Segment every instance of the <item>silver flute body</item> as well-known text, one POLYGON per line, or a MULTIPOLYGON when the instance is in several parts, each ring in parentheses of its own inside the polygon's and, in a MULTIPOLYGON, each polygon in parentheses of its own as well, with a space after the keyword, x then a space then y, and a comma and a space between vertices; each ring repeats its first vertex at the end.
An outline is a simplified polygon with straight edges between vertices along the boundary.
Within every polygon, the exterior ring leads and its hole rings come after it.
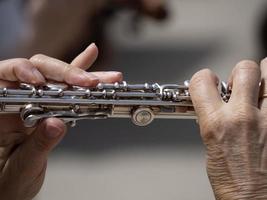
MULTIPOLYGON (((68 86, 64 84, 48 84, 44 86, 35 86, 27 84, 21 84, 19 89, 0 88, 0 114, 10 114, 14 113, 20 115, 26 127, 33 127, 41 120, 46 118, 55 117, 60 119, 74 127, 77 120, 88 119, 126 118, 130 118, 135 125, 141 126, 145 126, 149 124, 155 119, 196 119, 196 115, 192 103, 189 92, 189 83, 187 80, 183 85, 171 84, 160 85, 156 83, 154 84, 127 84, 126 82, 110 84, 99 83, 96 87, 92 88, 73 86, 68 86)), ((227 101, 229 94, 226 84, 222 83, 220 92, 223 100, 227 101)))

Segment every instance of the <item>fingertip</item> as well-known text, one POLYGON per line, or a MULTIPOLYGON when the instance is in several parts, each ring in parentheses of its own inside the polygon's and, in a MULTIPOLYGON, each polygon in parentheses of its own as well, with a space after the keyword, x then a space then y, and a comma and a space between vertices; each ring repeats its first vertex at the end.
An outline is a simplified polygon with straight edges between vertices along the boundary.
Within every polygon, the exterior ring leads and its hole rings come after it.
POLYGON ((195 88, 197 89, 199 85, 201 85, 208 80, 209 80, 217 85, 218 85, 219 81, 219 79, 209 68, 205 68, 201 70, 194 74, 190 81, 189 89, 191 90, 195 88))
POLYGON ((256 62, 252 60, 243 60, 239 62, 238 62, 236 66, 236 68, 243 68, 248 69, 253 68, 257 68, 259 67, 257 62, 256 62))
POLYGON ((261 60, 263 62, 267 62, 267 57, 266 57, 261 60))
POLYGON ((66 127, 65 123, 61 120, 58 118, 48 118, 44 120, 44 121, 47 126, 53 126, 58 127, 58 128, 63 130, 64 131, 66 127))
POLYGON ((98 55, 99 51, 97 45, 95 43, 91 43, 85 50, 86 51, 90 51, 94 52, 95 55, 98 55))
POLYGON ((86 49, 85 48, 84 54, 86 54, 88 58, 89 58, 93 61, 90 62, 93 62, 97 59, 99 52, 98 48, 95 43, 90 44, 86 49))
POLYGON ((63 122, 62 120, 55 118, 49 118, 44 121, 44 132, 43 132, 46 138, 50 139, 54 139, 62 137, 66 131, 66 126, 63 122))
POLYGON ((61 140, 64 136, 66 132, 66 126, 60 119, 54 118, 50 118, 43 120, 38 126, 36 130, 32 135, 30 140, 26 143, 30 145, 31 151, 32 151, 40 155, 47 155, 61 140))
POLYGON ((116 72, 115 75, 115 79, 119 82, 121 82, 123 79, 123 74, 120 72, 116 72))
POLYGON ((109 74, 111 82, 121 82, 123 79, 123 74, 121 72, 113 71, 109 71, 111 72, 106 72, 109 74))
POLYGON ((98 56, 99 51, 98 50, 97 45, 96 47, 95 43, 92 43, 80 54, 71 62, 71 65, 85 70, 91 67, 93 63, 94 63, 98 56))
POLYGON ((237 63, 237 64, 234 68, 231 75, 233 80, 234 79, 238 81, 238 82, 242 82, 247 80, 247 76, 259 79, 261 75, 261 71, 259 65, 255 61, 249 60, 244 60, 237 63))
POLYGON ((252 74, 250 75, 257 73, 259 77, 260 75, 260 69, 259 64, 252 60, 243 60, 236 64, 237 65, 233 68, 232 72, 232 76, 235 77, 242 77, 239 75, 245 73, 252 74))
POLYGON ((232 90, 231 94, 231 98, 230 101, 235 102, 243 103, 247 103, 256 106, 258 106, 259 84, 261 81, 261 70, 259 66, 255 61, 249 60, 243 60, 238 63, 234 68, 230 77, 230 82, 232 90))
POLYGON ((35 65, 39 65, 39 63, 43 63, 45 59, 49 58, 45 55, 43 54, 36 54, 32 56, 29 60, 35 65))
POLYGON ((261 66, 261 68, 263 68, 267 66, 267 57, 263 59, 262 59, 260 64, 261 66))
POLYGON ((90 74, 92 74, 99 78, 99 81, 102 83, 110 83, 121 82, 123 79, 123 74, 121 72, 113 71, 100 71, 98 72, 90 72, 90 74))

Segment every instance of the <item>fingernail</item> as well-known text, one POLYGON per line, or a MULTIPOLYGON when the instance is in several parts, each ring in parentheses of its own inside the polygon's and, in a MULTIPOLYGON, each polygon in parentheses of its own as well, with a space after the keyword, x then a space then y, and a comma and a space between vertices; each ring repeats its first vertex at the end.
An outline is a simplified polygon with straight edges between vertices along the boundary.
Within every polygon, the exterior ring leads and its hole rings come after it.
POLYGON ((46 128, 46 132, 45 130, 46 137, 50 139, 54 139, 60 136, 62 132, 62 129, 58 127, 51 125, 47 125, 46 128))
POLYGON ((91 43, 85 50, 86 50, 97 47, 95 43, 91 43))
POLYGON ((121 72, 113 71, 111 72, 113 76, 118 76, 116 77, 120 80, 118 81, 122 81, 123 77, 123 74, 121 72))
POLYGON ((93 47, 97 45, 95 44, 94 42, 90 44, 89 47, 93 47))
POLYGON ((33 76, 34 74, 35 80, 31 80, 34 81, 35 83, 38 82, 45 83, 45 80, 43 76, 38 70, 34 68, 32 71, 33 76))

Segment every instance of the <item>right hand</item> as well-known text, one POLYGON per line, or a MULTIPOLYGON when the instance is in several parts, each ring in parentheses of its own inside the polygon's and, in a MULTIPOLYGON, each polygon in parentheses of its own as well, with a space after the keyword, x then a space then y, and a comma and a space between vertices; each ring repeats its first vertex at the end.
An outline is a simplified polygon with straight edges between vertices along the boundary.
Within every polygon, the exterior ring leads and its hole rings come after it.
MULTIPOLYGON (((38 193, 42 185, 45 175, 47 158, 48 154, 60 141, 63 138, 66 131, 66 126, 61 120, 54 118, 44 120, 35 128, 25 128, 18 114, 0 115, 0 192, 1 200, 30 200, 38 193)), ((123 80, 120 72, 89 72, 84 71, 91 66, 97 57, 98 51, 96 46, 92 44, 69 64, 63 62, 59 60, 43 55, 34 55, 30 60, 17 58, 18 59, 5 60, 0 62, 0 87, 16 87, 22 82, 37 85, 42 85, 48 80, 66 83, 70 85, 87 86, 94 86, 100 82, 111 83, 123 80)))
POLYGON ((228 103, 223 102, 217 88, 219 82, 217 76, 209 70, 203 70, 195 74, 190 83, 190 92, 195 109, 198 117, 202 139, 206 147, 207 159, 207 172, 217 200, 260 200, 267 199, 267 103, 267 99, 261 96, 259 84, 262 81, 261 89, 266 95, 267 91, 267 59, 261 62, 261 68, 257 63, 250 61, 242 61, 235 67, 229 79, 229 84, 232 89, 231 96, 228 103))

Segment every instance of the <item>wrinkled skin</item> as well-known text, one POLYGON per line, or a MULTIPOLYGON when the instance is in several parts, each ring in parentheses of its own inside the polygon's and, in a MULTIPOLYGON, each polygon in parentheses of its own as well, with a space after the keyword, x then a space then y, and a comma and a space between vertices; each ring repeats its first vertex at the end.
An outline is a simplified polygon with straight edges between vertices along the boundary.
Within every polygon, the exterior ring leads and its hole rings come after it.
MULTIPOLYGON (((21 122, 19 115, 2 115, 0 119, 0 192, 1 200, 30 200, 38 193, 43 183, 46 169, 47 157, 49 153, 60 141, 64 136, 67 129, 65 125, 61 120, 54 118, 47 119, 43 121, 35 128, 25 128, 21 122)), ((121 72, 85 72, 85 70, 91 66, 97 57, 98 51, 96 46, 92 44, 69 64, 63 62, 59 60, 43 55, 36 55, 29 59, 22 59, 20 58, 0 61, 0 87, 17 87, 19 82, 29 83, 35 85, 41 85, 48 81, 52 81, 63 82, 71 85, 88 86, 94 86, 100 82, 112 83, 123 80, 121 72)))
POLYGON ((210 70, 206 69, 195 74, 192 79, 190 85, 190 92, 196 112, 198 116, 201 134, 204 143, 206 147, 207 157, 207 171, 216 199, 224 200, 257 199, 267 199, 267 119, 267 102, 266 98, 261 98, 264 93, 267 93, 266 83, 267 77, 267 61, 266 59, 261 62, 261 66, 252 61, 242 61, 235 67, 229 79, 229 84, 232 89, 231 97, 228 103, 223 102, 217 89, 218 79, 210 70), (262 79, 261 87, 258 86, 262 79))
MULTIPOLYGON (((23 2, 23 14, 22 18, 26 20, 27 28, 27 35, 21 37, 21 41, 16 44, 16 51, 12 54, 21 57, 29 57, 37 52, 40 52, 46 55, 37 54, 29 59, 22 59, 20 58, 0 61, 0 87, 17 87, 20 82, 30 83, 36 85, 41 85, 49 80, 63 82, 72 85, 89 86, 93 86, 100 82, 112 83, 123 80, 121 73, 115 72, 96 72, 84 73, 93 63, 97 56, 97 49, 95 45, 90 46, 69 64, 63 62, 50 57, 49 56, 66 60, 71 60, 76 56, 76 52, 83 48, 90 41, 94 41, 94 34, 99 35, 98 41, 104 41, 96 26, 101 23, 100 32, 102 33, 104 25, 101 18, 103 10, 109 5, 114 3, 123 8, 127 8, 135 10, 141 14, 157 18, 158 14, 165 7, 164 0, 150 1, 152 0, 144 0, 138 1, 118 0, 109 1, 107 0, 91 1, 85 0, 60 1, 42 0, 28 0, 23 2)), ((18 115, 5 115, 0 118, 0 194, 2 200, 26 200, 31 199, 39 192, 44 180, 46 167, 47 157, 49 153, 61 140, 66 132, 66 127, 59 119, 49 119, 45 120, 35 128, 29 129, 24 127, 18 115)))

